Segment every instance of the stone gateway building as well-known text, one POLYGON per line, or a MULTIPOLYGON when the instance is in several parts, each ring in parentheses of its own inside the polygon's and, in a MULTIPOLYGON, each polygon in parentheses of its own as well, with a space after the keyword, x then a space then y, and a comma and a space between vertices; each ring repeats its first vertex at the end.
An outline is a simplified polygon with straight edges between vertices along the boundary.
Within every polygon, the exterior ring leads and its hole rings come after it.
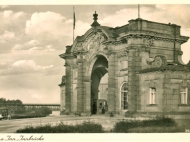
POLYGON ((65 60, 66 75, 62 77, 62 83, 59 85, 61 89, 61 109, 68 113, 100 114, 104 108, 105 113, 114 113, 127 114, 128 112, 133 113, 162 113, 167 114, 176 113, 174 114, 182 113, 186 114, 190 112, 190 62, 185 65, 181 59, 182 53, 181 48, 181 44, 187 42, 189 37, 183 36, 180 33, 180 26, 173 24, 166 24, 149 21, 139 18, 135 20, 130 20, 129 23, 123 26, 114 28, 100 25, 97 21, 98 14, 94 13, 94 21, 91 26, 92 26, 84 35, 76 37, 73 45, 65 47, 67 51, 59 56, 65 60), (100 99, 99 94, 99 87, 101 78, 108 72, 108 81, 106 90, 104 99, 100 99))

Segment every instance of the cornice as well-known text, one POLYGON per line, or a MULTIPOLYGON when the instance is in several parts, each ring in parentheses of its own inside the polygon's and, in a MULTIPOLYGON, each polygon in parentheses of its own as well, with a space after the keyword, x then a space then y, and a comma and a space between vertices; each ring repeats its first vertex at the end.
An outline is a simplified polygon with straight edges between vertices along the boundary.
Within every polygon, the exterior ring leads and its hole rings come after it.
POLYGON ((60 54, 59 56, 64 59, 71 59, 76 58, 76 56, 72 54, 68 54, 64 53, 65 54, 60 54))
POLYGON ((140 38, 147 39, 158 40, 163 41, 174 42, 174 41, 178 42, 182 44, 186 42, 188 42, 186 41, 190 38, 188 37, 182 36, 174 38, 176 37, 172 36, 172 37, 168 35, 168 36, 157 35, 151 34, 135 33, 131 33, 129 34, 123 35, 122 38, 126 38, 127 40, 133 38, 140 38))
POLYGON ((140 74, 143 73, 155 72, 159 71, 160 72, 170 71, 174 72, 174 71, 189 72, 190 74, 190 67, 182 65, 169 65, 161 67, 150 68, 139 71, 140 74))
POLYGON ((119 36, 118 38, 113 40, 109 40, 103 43, 103 44, 108 45, 112 44, 116 45, 123 44, 127 44, 127 40, 133 38, 139 38, 155 40, 165 41, 174 42, 174 41, 178 42, 182 44, 186 42, 189 38, 190 37, 182 36, 177 35, 177 37, 174 37, 174 35, 168 34, 164 34, 148 31, 129 31, 123 34, 120 34, 120 38, 119 36))

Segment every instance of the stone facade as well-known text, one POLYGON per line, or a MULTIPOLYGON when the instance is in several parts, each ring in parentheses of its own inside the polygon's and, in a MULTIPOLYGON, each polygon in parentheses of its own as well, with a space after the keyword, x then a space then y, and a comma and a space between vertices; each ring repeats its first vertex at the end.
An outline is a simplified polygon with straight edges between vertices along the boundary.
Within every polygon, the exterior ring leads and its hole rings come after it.
POLYGON ((150 112, 157 112, 161 113, 174 112, 190 112, 190 96, 190 63, 184 65, 181 59, 182 52, 181 49, 181 44, 187 42, 188 38, 180 35, 180 26, 173 24, 166 24, 153 22, 145 20, 139 18, 135 20, 130 20, 128 24, 121 27, 112 28, 112 27, 101 26, 97 21, 97 15, 95 12, 94 17, 94 21, 91 26, 93 26, 85 34, 76 38, 72 46, 66 46, 66 52, 59 56, 65 60, 66 74, 60 85, 61 89, 61 108, 65 107, 65 110, 70 113, 74 112, 87 113, 92 113, 94 100, 102 99, 98 97, 100 79, 108 72, 108 81, 107 98, 108 112, 120 112, 121 114, 127 112, 141 112, 145 113, 150 112))

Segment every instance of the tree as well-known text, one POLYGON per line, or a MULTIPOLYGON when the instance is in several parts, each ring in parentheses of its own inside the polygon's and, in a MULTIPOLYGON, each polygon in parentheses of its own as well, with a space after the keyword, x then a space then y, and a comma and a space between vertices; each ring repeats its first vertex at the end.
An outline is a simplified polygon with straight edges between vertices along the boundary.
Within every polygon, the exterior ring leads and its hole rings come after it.
POLYGON ((6 103, 6 99, 4 98, 0 98, 0 103, 6 103))
POLYGON ((41 108, 37 108, 35 111, 36 114, 39 115, 45 115, 46 116, 52 113, 52 110, 48 107, 39 107, 41 108))

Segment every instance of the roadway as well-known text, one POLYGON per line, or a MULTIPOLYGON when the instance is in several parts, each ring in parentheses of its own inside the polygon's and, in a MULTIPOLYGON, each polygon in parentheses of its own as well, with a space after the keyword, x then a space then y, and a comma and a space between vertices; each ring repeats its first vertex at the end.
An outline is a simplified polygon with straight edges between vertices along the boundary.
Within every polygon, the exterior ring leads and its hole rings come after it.
POLYGON ((113 127, 113 120, 108 120, 108 117, 102 116, 84 116, 80 117, 70 116, 60 115, 62 116, 52 116, 37 118, 18 119, 4 120, 0 120, 0 133, 14 133, 20 128, 22 128, 28 125, 37 126, 35 125, 51 123, 53 125, 58 123, 63 122, 66 124, 73 124, 80 123, 86 120, 92 120, 94 122, 103 124, 103 127, 106 129, 111 129, 109 128, 113 127))

